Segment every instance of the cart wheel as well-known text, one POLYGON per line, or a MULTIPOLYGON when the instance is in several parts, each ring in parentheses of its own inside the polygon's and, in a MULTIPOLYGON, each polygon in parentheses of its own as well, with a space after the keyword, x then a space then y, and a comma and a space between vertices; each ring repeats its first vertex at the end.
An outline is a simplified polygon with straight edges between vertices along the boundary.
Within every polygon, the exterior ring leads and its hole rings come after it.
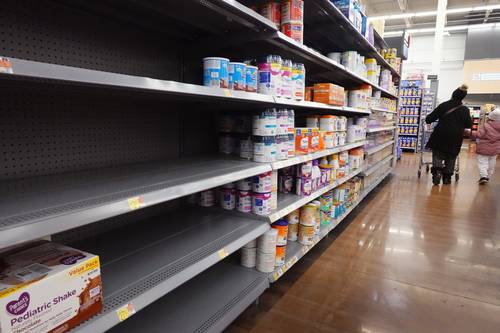
POLYGON ((429 173, 430 169, 429 165, 426 165, 426 173, 429 173))
POLYGON ((459 178, 459 174, 457 172, 455 175, 455 181, 458 182, 460 177, 459 178))
POLYGON ((420 180, 421 176, 421 170, 418 170, 418 177, 420 180))

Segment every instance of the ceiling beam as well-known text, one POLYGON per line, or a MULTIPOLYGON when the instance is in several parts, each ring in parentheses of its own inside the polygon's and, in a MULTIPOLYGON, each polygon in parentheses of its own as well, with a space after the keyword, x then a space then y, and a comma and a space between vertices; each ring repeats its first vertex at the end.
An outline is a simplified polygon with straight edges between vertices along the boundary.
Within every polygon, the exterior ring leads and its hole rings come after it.
MULTIPOLYGON (((397 3, 401 12, 404 13, 406 13, 408 9, 408 5, 407 0, 396 0, 397 3)), ((404 18, 405 24, 407 28, 410 28, 412 25, 411 19, 409 18, 404 18)))

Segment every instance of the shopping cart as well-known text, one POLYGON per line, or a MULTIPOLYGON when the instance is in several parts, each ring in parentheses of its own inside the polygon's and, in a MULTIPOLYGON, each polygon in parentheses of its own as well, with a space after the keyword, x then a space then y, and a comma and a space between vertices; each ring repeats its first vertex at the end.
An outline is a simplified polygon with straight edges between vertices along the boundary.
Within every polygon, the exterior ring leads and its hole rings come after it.
MULTIPOLYGON (((425 118, 422 117, 421 122, 421 129, 422 127, 419 154, 419 166, 417 174, 418 174, 418 178, 421 178, 422 171, 425 166, 425 172, 429 174, 430 168, 432 165, 432 157, 426 162, 425 158, 425 154, 431 154, 431 150, 426 148, 427 143, 434 128, 435 123, 431 124, 425 124, 425 118)), ((455 170, 454 168, 455 179, 458 183, 460 177, 459 173, 460 167, 460 159, 458 155, 455 164, 455 170)))

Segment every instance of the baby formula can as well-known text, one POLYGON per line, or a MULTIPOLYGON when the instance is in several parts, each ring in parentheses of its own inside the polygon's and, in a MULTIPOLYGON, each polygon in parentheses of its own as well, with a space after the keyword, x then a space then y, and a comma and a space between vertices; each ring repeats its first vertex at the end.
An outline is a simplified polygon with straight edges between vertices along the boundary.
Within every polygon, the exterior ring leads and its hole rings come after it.
POLYGON ((281 2, 281 23, 298 22, 303 22, 303 16, 304 0, 286 0, 281 2))
POLYGON ((234 210, 236 206, 236 190, 233 188, 222 188, 220 191, 220 202, 221 208, 228 210, 234 210))
POLYGON ((252 209, 253 213, 258 215, 265 216, 269 215, 271 212, 271 193, 253 193, 252 202, 252 209))
POLYGON ((239 144, 240 148, 239 150, 240 156, 243 159, 249 160, 253 159, 253 153, 254 151, 252 137, 250 136, 245 135, 240 138, 239 144))
POLYGON ((279 231, 278 232, 278 233, 276 245, 279 246, 283 246, 287 244, 288 224, 287 220, 283 219, 280 219, 272 224, 271 227, 279 231))
POLYGON ((286 245, 282 245, 284 246, 278 246, 276 247, 275 264, 276 267, 279 267, 285 264, 286 252, 286 245))
POLYGON ((272 171, 268 171, 270 172, 263 173, 253 177, 253 180, 252 189, 254 193, 267 193, 272 192, 273 188, 273 180, 272 171))
POLYGON ((229 89, 244 91, 246 90, 246 64, 237 62, 230 62, 228 66, 229 85, 229 89))
POLYGON ((252 134, 260 136, 272 136, 277 134, 277 111, 273 108, 269 108, 264 111, 260 112, 252 117, 252 134))
POLYGON ((316 224, 316 217, 318 208, 315 204, 310 203, 305 205, 300 209, 300 222, 302 225, 311 226, 315 226, 316 224))
POLYGON ((306 119, 306 126, 309 128, 319 128, 320 126, 320 117, 318 116, 308 116, 306 119))
POLYGON ((297 168, 297 177, 311 177, 312 173, 313 164, 312 161, 308 161, 300 164, 297 168))
POLYGON ((284 193, 291 193, 293 190, 293 185, 294 177, 291 175, 281 174, 279 177, 279 192, 284 193))
POLYGON ((295 156, 295 137, 293 133, 289 133, 288 136, 288 158, 291 158, 295 156))
POLYGON ((272 95, 271 84, 271 60, 266 57, 261 59, 260 60, 258 64, 258 92, 262 94, 268 95, 272 95))
POLYGON ((235 151, 236 140, 233 135, 229 134, 224 134, 219 137, 219 152, 223 154, 229 154, 227 155, 234 153, 235 151))
POLYGON ((297 209, 291 212, 291 213, 287 215, 287 220, 289 224, 296 224, 300 223, 300 209, 297 209))
POLYGON ((258 88, 258 67, 256 66, 247 65, 246 68, 246 91, 249 92, 257 92, 258 88))
POLYGON ((271 95, 276 96, 281 96, 281 75, 282 61, 281 57, 277 55, 273 55, 272 57, 271 55, 270 71, 271 75, 271 95))
POLYGON ((291 99, 293 97, 292 82, 292 67, 293 65, 291 60, 285 59, 284 59, 282 63, 281 72, 281 96, 287 98, 291 99))
POLYGON ((281 6, 279 1, 274 1, 270 0, 268 1, 267 1, 262 5, 260 10, 260 14, 275 24, 278 29, 281 23, 281 6))
POLYGON ((303 224, 299 224, 298 239, 299 243, 300 243, 307 246, 312 245, 314 240, 315 234, 315 226, 307 226, 303 224))
POLYGON ((254 246, 254 248, 247 248, 243 247, 240 251, 241 255, 241 265, 245 267, 252 268, 256 266, 257 250, 254 246))
POLYGON ((321 131, 323 131, 332 132, 336 130, 336 116, 330 115, 324 115, 326 116, 322 116, 319 121, 319 127, 321 131))
POLYGON ((214 190, 210 189, 211 190, 208 190, 200 192, 199 203, 200 206, 206 207, 210 207, 214 205, 215 203, 215 194, 214 190))
POLYGON ((256 267, 258 271, 265 273, 270 273, 274 271, 275 263, 275 251, 272 253, 264 253, 259 250, 257 252, 257 258, 256 267))
POLYGON ((237 191, 237 210, 244 213, 250 213, 252 210, 252 195, 250 191, 237 191))
POLYGON ((229 63, 229 59, 225 58, 217 57, 208 57, 203 59, 204 68, 203 83, 204 86, 225 88, 229 88, 228 67, 229 63))
POLYGON ((276 147, 277 151, 276 160, 284 160, 288 159, 288 154, 289 144, 288 135, 277 135, 276 138, 276 147))
POLYGON ((276 161, 277 149, 276 140, 276 136, 253 136, 253 160, 256 162, 272 162, 276 161))
POLYGON ((289 126, 288 121, 289 123, 288 114, 288 110, 286 109, 278 109, 276 115, 277 113, 277 135, 288 135, 289 131, 289 126))
POLYGON ((305 66, 302 64, 298 63, 294 63, 293 65, 292 72, 292 85, 294 92, 294 98, 297 100, 304 100, 305 92, 305 66))
POLYGON ((282 24, 281 28, 281 32, 292 39, 301 44, 303 43, 303 39, 304 23, 302 22, 292 22, 290 23, 286 23, 282 24))
POLYGON ((265 253, 271 253, 274 255, 275 251, 278 234, 278 230, 271 228, 259 237, 257 241, 257 246, 260 252, 265 253))
POLYGON ((253 182, 253 178, 251 177, 243 179, 242 179, 236 182, 236 188, 241 191, 251 191, 252 189, 253 182))
POLYGON ((297 241, 298 237, 298 233, 299 225, 298 223, 294 224, 289 224, 288 229, 287 240, 290 241, 297 241))
POLYGON ((307 196, 311 194, 312 190, 312 179, 309 177, 298 177, 296 180, 296 194, 302 196, 307 196))

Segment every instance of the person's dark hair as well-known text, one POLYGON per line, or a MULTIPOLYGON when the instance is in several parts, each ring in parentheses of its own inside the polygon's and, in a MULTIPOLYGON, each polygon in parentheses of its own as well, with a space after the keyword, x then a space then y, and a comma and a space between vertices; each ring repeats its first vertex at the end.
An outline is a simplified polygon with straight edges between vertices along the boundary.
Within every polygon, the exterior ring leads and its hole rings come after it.
POLYGON ((460 102, 467 96, 468 88, 469 87, 465 84, 462 84, 461 86, 454 91, 452 95, 452 99, 460 102))

